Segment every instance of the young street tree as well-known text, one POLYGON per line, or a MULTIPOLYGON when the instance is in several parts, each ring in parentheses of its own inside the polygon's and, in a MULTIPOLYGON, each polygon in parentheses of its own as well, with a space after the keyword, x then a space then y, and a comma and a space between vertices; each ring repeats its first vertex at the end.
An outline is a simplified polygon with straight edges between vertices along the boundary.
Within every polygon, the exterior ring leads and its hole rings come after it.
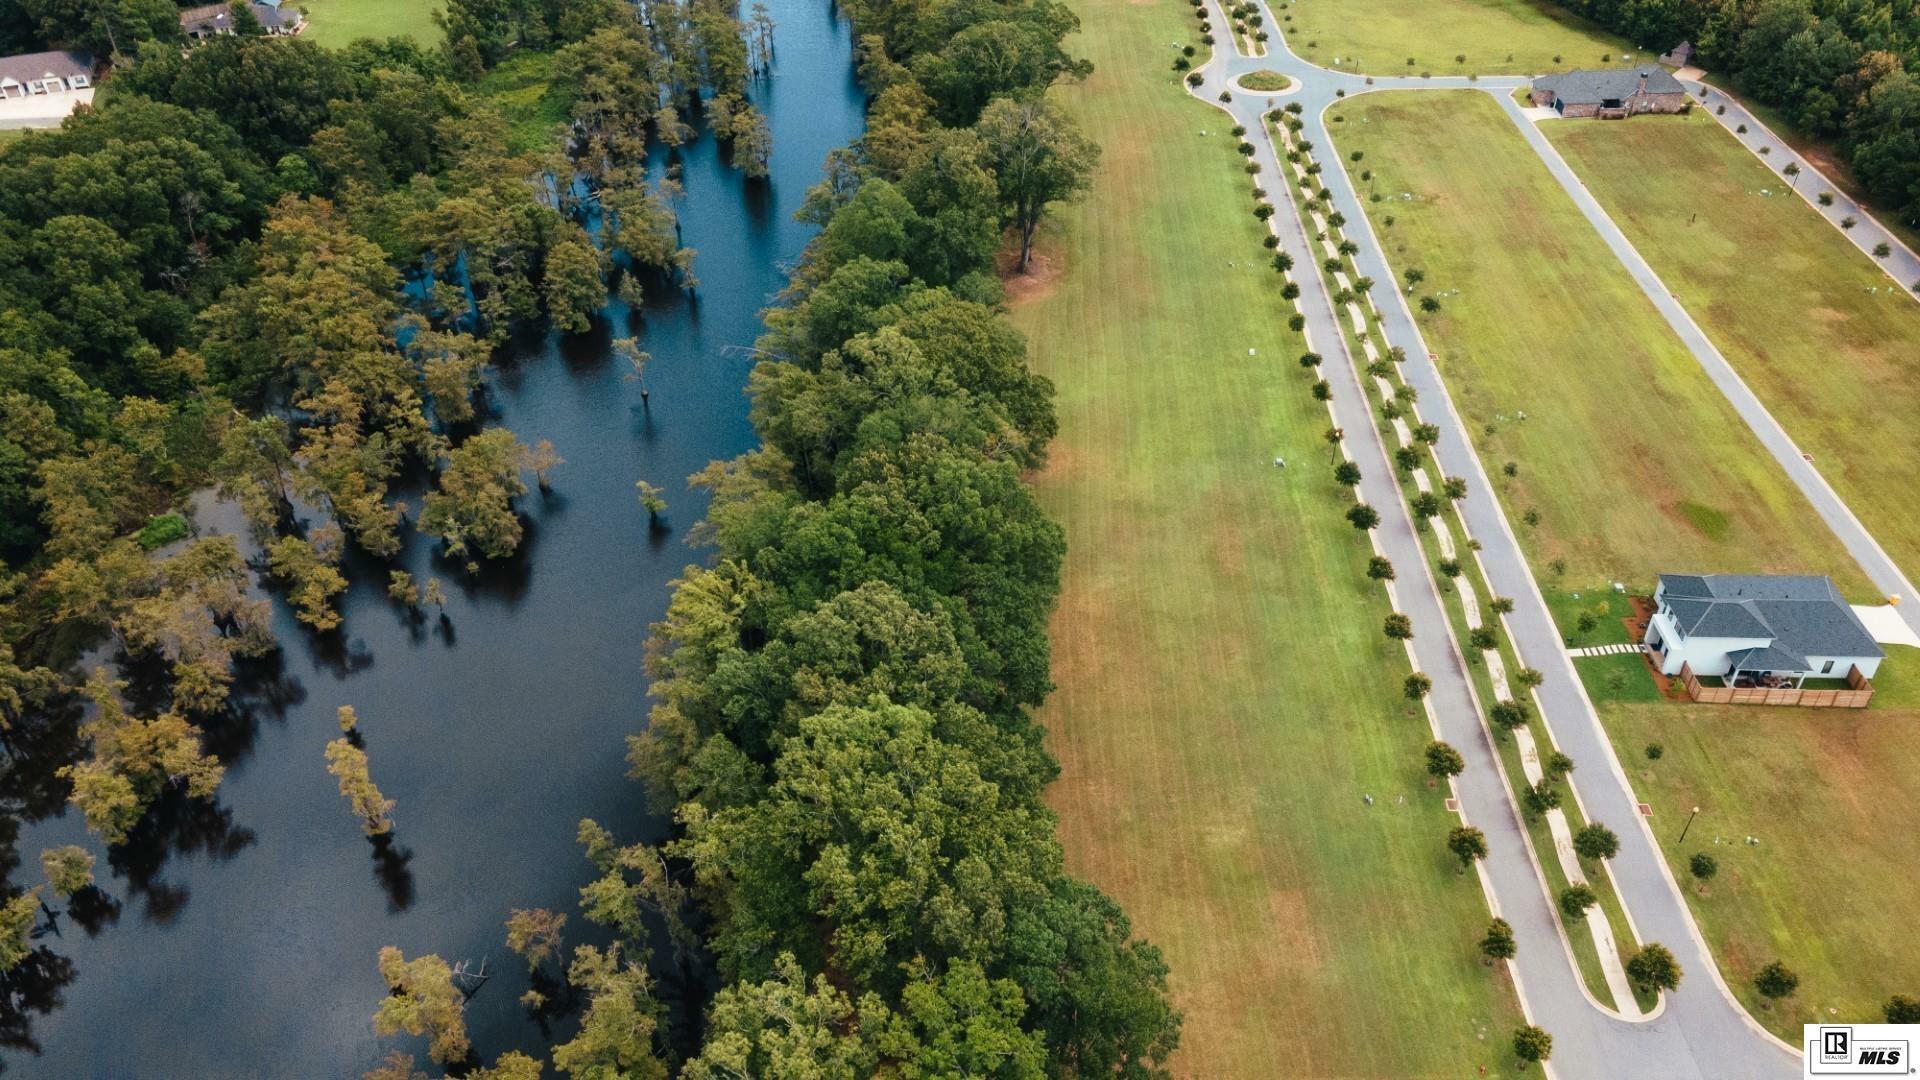
POLYGON ((1598 860, 1613 858, 1619 850, 1619 840, 1614 832, 1601 823, 1590 823, 1575 834, 1573 845, 1576 851, 1582 858, 1598 860))
POLYGON ((1578 921, 1585 918, 1586 910, 1598 903, 1598 898, 1590 886, 1583 884, 1575 884, 1561 891, 1558 900, 1561 911, 1569 921, 1578 921))
POLYGON ((1432 682, 1430 678, 1423 673, 1417 672, 1408 675, 1403 685, 1403 696, 1412 701, 1422 700, 1431 690, 1432 682))
POLYGON ((986 162, 996 181, 1004 219, 1020 232, 1019 268, 1024 271, 1029 264, 1033 237, 1048 204, 1077 196, 1088 188, 1100 148, 1082 134, 1070 116, 1045 97, 1023 102, 1002 96, 987 104, 974 128, 984 145, 986 162))
POLYGON ((1383 632, 1389 639, 1400 640, 1410 640, 1413 636, 1413 628, 1410 617, 1402 613, 1396 612, 1388 615, 1385 619, 1383 625, 1383 632))
POLYGON ((1491 922, 1485 935, 1481 940, 1480 947, 1482 953, 1488 963, 1498 960, 1510 959, 1516 954, 1517 946, 1511 926, 1506 920, 1496 917, 1491 922))
POLYGON ((1488 853, 1488 848, 1484 834, 1480 829, 1469 826, 1456 826, 1449 833, 1447 843, 1448 849, 1460 860, 1462 873, 1476 860, 1485 858, 1488 853))
POLYGON ((1464 759, 1459 751, 1444 741, 1435 741, 1428 744, 1425 751, 1426 768, 1430 775, 1440 779, 1458 775, 1464 771, 1465 765, 1464 759))
POLYGON ((366 754, 345 737, 329 742, 325 751, 329 772, 338 779, 340 795, 348 799, 353 812, 360 820, 364 832, 369 838, 391 832, 392 825, 390 814, 396 802, 384 798, 370 776, 366 754))
POLYGON ((1636 952, 1627 962, 1625 970, 1629 978, 1642 989, 1676 989, 1681 981, 1683 973, 1676 959, 1666 947, 1657 943, 1649 943, 1636 952))
POLYGON ((1512 1044, 1520 1065, 1523 1070, 1532 1064, 1549 1060, 1552 1052, 1552 1037, 1548 1032, 1536 1026, 1528 1025, 1515 1030, 1512 1044))
POLYGON ((439 956, 429 954, 408 962, 398 947, 386 946, 379 951, 378 968, 389 987, 390 995, 381 1002, 373 1017, 376 1033, 387 1037, 403 1031, 412 1036, 428 1036, 430 1058, 443 1064, 464 1060, 471 1049, 464 1019, 465 997, 453 981, 451 969, 439 956))

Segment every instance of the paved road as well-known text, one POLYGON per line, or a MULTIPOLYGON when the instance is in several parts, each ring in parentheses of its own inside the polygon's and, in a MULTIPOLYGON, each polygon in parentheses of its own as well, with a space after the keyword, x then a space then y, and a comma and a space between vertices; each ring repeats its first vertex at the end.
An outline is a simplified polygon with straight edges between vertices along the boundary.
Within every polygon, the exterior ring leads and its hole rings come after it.
MULTIPOLYGON (((1482 468, 1401 293, 1391 287, 1377 290, 1386 338, 1408 352, 1402 375, 1417 389, 1427 419, 1442 428, 1435 450, 1443 473, 1468 479, 1470 495, 1458 504, 1468 531, 1484 545, 1479 557, 1494 590, 1517 601, 1504 623, 1524 662, 1544 673, 1537 699, 1554 743, 1581 764, 1575 796, 1587 817, 1614 826, 1623 847, 1610 866, 1636 937, 1671 947, 1689 977, 1651 1018, 1631 1023, 1599 1008, 1585 992, 1498 764, 1430 574, 1404 570, 1428 566, 1392 476, 1380 430, 1359 382, 1360 364, 1349 352, 1296 214, 1275 215, 1284 248, 1294 257, 1310 345, 1331 360, 1322 370, 1334 387, 1333 412, 1363 473, 1360 496, 1383 513, 1374 543, 1404 572, 1394 600, 1415 623, 1414 660, 1435 682, 1430 701, 1437 730, 1468 758, 1457 788, 1465 818, 1487 833, 1491 852, 1481 870, 1493 907, 1514 926, 1519 946, 1512 968, 1527 1014, 1556 1037, 1553 1072, 1560 1077, 1761 1078, 1799 1075, 1795 1054, 1752 1021, 1727 992, 1631 791, 1482 468)), ((1303 105, 1304 136, 1320 149, 1321 175, 1358 246, 1357 272, 1385 284, 1396 281, 1321 114, 1337 97, 1374 89, 1478 88, 1503 98, 1526 80, 1515 78, 1364 78, 1320 69, 1291 54, 1277 35, 1269 55, 1257 60, 1222 51, 1205 66, 1197 95, 1212 102, 1238 74, 1267 67, 1284 72, 1299 84, 1282 95, 1237 93, 1224 107, 1250 132, 1271 198, 1288 199, 1277 156, 1260 118, 1271 107, 1295 100, 1303 105)), ((1216 7, 1215 25, 1228 25, 1216 7)))

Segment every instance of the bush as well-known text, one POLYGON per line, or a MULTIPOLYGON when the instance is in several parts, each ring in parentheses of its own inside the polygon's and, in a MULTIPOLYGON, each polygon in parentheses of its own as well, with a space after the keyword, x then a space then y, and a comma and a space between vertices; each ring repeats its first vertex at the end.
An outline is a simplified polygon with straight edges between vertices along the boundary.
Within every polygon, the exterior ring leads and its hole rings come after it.
MULTIPOLYGON (((1370 579, 1390 581, 1395 579, 1396 572, 1390 560, 1383 556, 1375 555, 1370 558, 1367 571, 1367 575, 1370 579)), ((1354 470, 1357 478, 1358 469, 1356 465, 1354 470)))
POLYGON ((1291 331, 1298 332, 1304 328, 1305 322, 1305 316, 1297 313, 1289 317, 1288 324, 1291 331))
POLYGON ((1481 652, 1492 651, 1498 647, 1498 636, 1491 626, 1483 625, 1470 630, 1469 641, 1472 647, 1481 652))
POLYGON ((1663 756, 1664 750, 1662 744, 1656 742, 1647 744, 1645 750, 1645 755, 1648 760, 1658 760, 1663 756))
POLYGON ((1754 979, 1754 986, 1761 994, 1770 999, 1776 1000, 1794 995, 1799 982, 1798 976, 1780 962, 1776 960, 1763 967, 1754 979))
POLYGON ((1703 852, 1693 854, 1689 861, 1689 869, 1692 875, 1702 881, 1711 880, 1717 873, 1717 860, 1710 854, 1703 852))
POLYGON ((1547 811, 1559 807, 1561 803, 1561 795, 1557 788, 1553 787, 1551 781, 1543 778, 1540 782, 1527 790, 1526 802, 1530 811, 1536 814, 1543 814, 1547 811))
POLYGON ((178 513, 169 513, 152 517, 141 529, 136 538, 139 545, 145 550, 150 552, 187 536, 190 532, 186 519, 178 513))
POLYGON ((1543 766, 1546 776, 1556 781, 1562 780, 1575 769, 1575 764, 1571 757, 1560 751, 1552 751, 1548 756, 1543 766))
POLYGON ((1450 579, 1459 577, 1462 573, 1463 569, 1459 561, 1455 559, 1443 559, 1439 564, 1439 568, 1442 574, 1450 579))
POLYGON ((1387 616, 1383 623, 1383 633, 1390 639, 1404 641, 1413 638, 1413 629, 1410 617, 1402 613, 1395 612, 1387 616))
POLYGON ((1893 1024, 1909 1024, 1920 1023, 1920 1000, 1900 993, 1890 997, 1883 1006, 1885 1022, 1893 1024))
POLYGON ((1890 255, 1891 251, 1890 245, 1886 242, 1882 242, 1873 247, 1873 255, 1878 258, 1886 258, 1890 255))

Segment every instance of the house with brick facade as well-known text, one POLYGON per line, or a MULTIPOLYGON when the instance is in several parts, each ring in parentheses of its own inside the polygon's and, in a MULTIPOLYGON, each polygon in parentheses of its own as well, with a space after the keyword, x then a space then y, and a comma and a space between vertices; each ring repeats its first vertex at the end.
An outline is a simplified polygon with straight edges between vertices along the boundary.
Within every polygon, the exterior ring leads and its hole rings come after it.
POLYGON ((1684 88, 1668 70, 1657 64, 1642 67, 1575 71, 1538 78, 1532 84, 1531 98, 1535 106, 1554 108, 1560 115, 1571 118, 1620 118, 1641 113, 1678 113, 1687 106, 1688 98, 1684 88))

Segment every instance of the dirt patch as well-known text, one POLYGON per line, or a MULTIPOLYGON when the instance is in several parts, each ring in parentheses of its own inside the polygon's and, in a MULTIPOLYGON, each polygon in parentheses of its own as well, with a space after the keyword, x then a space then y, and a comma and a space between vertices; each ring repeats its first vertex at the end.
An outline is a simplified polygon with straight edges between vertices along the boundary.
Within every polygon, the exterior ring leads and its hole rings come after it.
POLYGON ((1008 305, 1014 307, 1044 299, 1053 293, 1058 278, 1063 269, 1062 261, 1054 256, 1037 250, 1031 253, 1028 265, 1024 272, 1017 268, 1018 257, 1017 248, 1002 250, 997 260, 997 269, 1004 288, 1008 305))

